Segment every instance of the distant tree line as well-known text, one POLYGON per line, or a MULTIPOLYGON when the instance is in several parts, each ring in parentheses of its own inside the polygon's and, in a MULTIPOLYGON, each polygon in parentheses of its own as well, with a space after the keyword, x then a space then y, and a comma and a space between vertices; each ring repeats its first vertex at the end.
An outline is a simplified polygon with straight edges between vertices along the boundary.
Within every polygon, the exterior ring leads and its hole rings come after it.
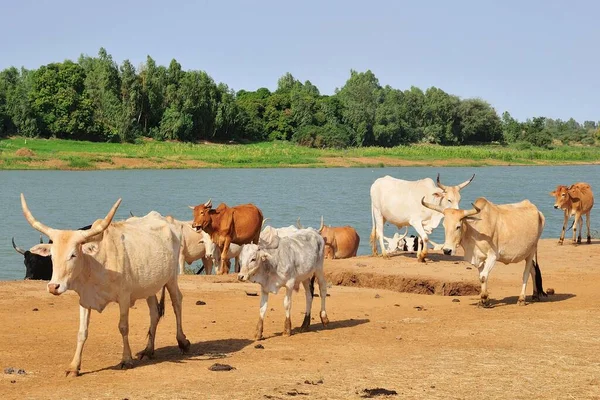
POLYGON ((490 104, 478 98, 462 99, 434 87, 423 90, 414 86, 404 91, 381 85, 373 73, 352 71, 346 83, 331 96, 321 95, 317 87, 309 81, 301 83, 288 72, 280 78, 274 93, 264 87, 254 91, 241 90, 237 92, 222 83, 216 83, 205 71, 185 70, 173 59, 168 67, 160 66, 150 57, 136 69, 127 59, 119 66, 102 47, 97 57, 81 56, 77 62, 67 61, 45 65, 36 70, 8 68, 0 72, 0 136, 17 135, 36 137, 99 141, 129 142, 144 137, 160 140, 196 141, 203 140, 221 141, 232 140, 288 140, 310 147, 391 146, 414 143, 436 143, 446 145, 499 142, 504 143, 522 142, 543 147, 559 142, 592 145, 600 138, 599 123, 588 120, 581 124, 572 119, 564 121, 538 117, 521 122, 513 119, 507 111, 500 117, 490 104))

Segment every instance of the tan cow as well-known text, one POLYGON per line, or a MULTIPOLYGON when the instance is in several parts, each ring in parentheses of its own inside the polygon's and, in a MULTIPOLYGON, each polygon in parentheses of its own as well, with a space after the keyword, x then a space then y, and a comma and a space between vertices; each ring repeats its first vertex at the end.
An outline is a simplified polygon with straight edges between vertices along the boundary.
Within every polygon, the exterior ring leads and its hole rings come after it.
POLYGON ((558 185, 555 191, 549 194, 555 198, 554 208, 564 210, 564 222, 560 238, 558 243, 562 245, 564 240, 565 232, 568 221, 571 215, 575 216, 573 227, 573 243, 581 243, 581 238, 583 227, 583 220, 582 216, 586 215, 587 237, 587 244, 591 243, 590 224, 590 212, 594 204, 594 199, 592 190, 589 184, 583 182, 579 182, 567 187, 563 185, 558 185), (576 233, 579 226, 579 234, 576 242, 576 233))
POLYGON ((119 330, 123 339, 123 353, 120 368, 133 367, 133 361, 128 339, 129 326, 128 317, 129 309, 139 299, 146 299, 150 312, 150 324, 147 347, 137 354, 137 358, 152 357, 154 353, 154 343, 157 325, 164 308, 157 300, 156 293, 165 287, 169 292, 176 318, 178 346, 183 351, 188 351, 190 344, 182 330, 182 295, 178 287, 178 261, 181 242, 181 231, 163 219, 149 216, 131 221, 111 222, 121 201, 117 201, 104 219, 95 221, 89 231, 58 230, 49 227, 36 220, 31 213, 21 193, 21 204, 25 217, 32 227, 52 238, 53 244, 40 244, 31 249, 32 253, 52 257, 54 271, 46 290, 55 295, 59 295, 70 289, 79 294, 80 322, 76 353, 66 374, 77 376, 80 370, 82 353, 87 337, 91 310, 103 311, 109 302, 118 302, 120 311, 119 330))
POLYGON ((443 248, 444 255, 452 255, 460 244, 464 251, 464 260, 478 268, 481 285, 480 304, 487 305, 488 296, 487 287, 488 277, 497 261, 507 264, 526 260, 521 291, 518 301, 518 305, 524 305, 527 281, 530 273, 534 284, 532 300, 539 300, 540 295, 546 296, 542 286, 542 278, 537 258, 537 246, 544 227, 545 219, 543 215, 528 199, 518 203, 502 205, 496 205, 481 196, 473 205, 473 209, 469 210, 446 208, 420 200, 423 205, 444 215, 445 241, 443 248))
POLYGON ((325 258, 338 259, 348 258, 356 256, 360 241, 360 237, 354 228, 350 226, 336 227, 327 226, 324 224, 323 217, 321 217, 321 224, 318 231, 325 241, 325 258))
POLYGON ((232 207, 228 207, 225 203, 221 203, 216 209, 212 209, 212 201, 210 200, 205 203, 192 207, 194 216, 192 227, 198 230, 203 230, 209 234, 214 242, 221 250, 221 256, 219 274, 224 274, 228 272, 229 268, 229 260, 227 257, 229 250, 230 243, 234 243, 240 245, 252 243, 258 244, 263 220, 263 215, 260 209, 252 204, 245 204, 232 207))

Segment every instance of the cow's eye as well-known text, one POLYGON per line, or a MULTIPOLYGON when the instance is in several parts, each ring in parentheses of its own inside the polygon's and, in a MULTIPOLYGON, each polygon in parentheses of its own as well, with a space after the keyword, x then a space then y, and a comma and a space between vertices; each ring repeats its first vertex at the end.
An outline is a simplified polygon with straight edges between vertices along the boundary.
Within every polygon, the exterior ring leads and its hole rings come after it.
POLYGON ((70 260, 75 258, 76 256, 76 254, 74 253, 72 254, 71 255, 69 259, 70 259, 70 260))
POLYGON ((461 227, 459 224, 456 228, 456 230, 459 230, 461 227))
POLYGON ((450 199, 446 200, 450 203, 452 203, 452 200, 450 199))
POLYGON ((562 196, 560 197, 565 197, 565 193, 564 193, 560 195, 562 196))
POLYGON ((250 262, 251 262, 251 263, 256 261, 256 257, 255 257, 253 258, 252 258, 250 262))

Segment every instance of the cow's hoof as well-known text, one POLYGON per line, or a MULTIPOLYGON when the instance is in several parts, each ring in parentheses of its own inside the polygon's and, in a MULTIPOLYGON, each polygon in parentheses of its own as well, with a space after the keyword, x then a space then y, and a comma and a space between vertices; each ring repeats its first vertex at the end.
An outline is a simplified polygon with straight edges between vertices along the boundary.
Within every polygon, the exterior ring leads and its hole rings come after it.
POLYGON ((144 358, 151 359, 154 357, 154 350, 148 349, 147 348, 141 351, 136 354, 136 358, 139 360, 143 360, 144 358))
POLYGON ((580 244, 582 240, 580 239, 582 238, 578 238, 577 241, 578 244, 580 244))
POLYGON ((517 304, 520 306, 523 306, 527 304, 525 298, 521 297, 519 297, 518 300, 517 304))
POLYGON ((182 354, 188 352, 190 348, 190 341, 186 339, 180 340, 178 338, 178 346, 182 354))
POLYGON ((302 324, 299 329, 300 332, 305 332, 309 330, 310 324, 310 314, 306 314, 302 324))
POLYGON ((265 339, 264 338, 262 334, 263 333, 256 333, 254 338, 256 342, 257 341, 261 341, 265 339))
POLYGON ((322 322, 323 326, 327 326, 329 324, 329 320, 326 314, 327 313, 321 313, 320 317, 322 322))
POLYGON ((69 369, 65 371, 65 376, 68 377, 78 377, 80 374, 79 370, 75 369, 69 369))
POLYGON ((283 334, 286 336, 291 336, 291 320, 290 318, 286 318, 284 326, 284 330, 283 334))
POLYGON ((563 245, 563 241, 561 240, 559 240, 558 243, 558 245, 563 245))
POLYGON ((586 243, 589 244, 591 244, 591 237, 587 237, 586 243))
POLYGON ((539 294, 533 294, 531 297, 531 301, 534 302, 538 302, 540 301, 540 297, 539 294))
POLYGON ((134 367, 133 361, 131 360, 123 360, 119 365, 119 367, 121 370, 130 369, 134 367))

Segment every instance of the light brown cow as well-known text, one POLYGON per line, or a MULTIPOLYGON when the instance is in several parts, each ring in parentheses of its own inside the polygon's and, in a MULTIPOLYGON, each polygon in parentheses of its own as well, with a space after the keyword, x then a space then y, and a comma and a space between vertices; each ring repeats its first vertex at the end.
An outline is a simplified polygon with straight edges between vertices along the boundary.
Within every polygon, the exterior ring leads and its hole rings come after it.
POLYGON ((194 207, 189 207, 193 209, 193 217, 192 227, 198 230, 203 230, 209 234, 214 242, 221 250, 221 256, 219 274, 223 274, 228 273, 229 265, 229 260, 228 255, 230 244, 233 243, 240 245, 251 243, 257 244, 259 240, 263 219, 263 215, 260 209, 252 204, 245 204, 232 207, 228 207, 225 203, 221 203, 216 209, 212 209, 212 201, 210 200, 205 203, 194 207))
POLYGON ((360 237, 354 228, 350 226, 336 227, 327 226, 324 224, 323 217, 321 217, 321 224, 318 231, 325 241, 325 258, 338 259, 348 258, 356 256, 360 241, 360 237))
POLYGON ((156 293, 165 287, 169 292, 176 318, 178 345, 182 351, 188 351, 190 344, 182 330, 182 295, 178 287, 178 262, 181 243, 181 231, 163 219, 150 216, 134 220, 111 223, 121 200, 117 201, 104 219, 95 221, 89 231, 58 230, 49 227, 36 220, 31 213, 21 193, 21 203, 24 215, 32 227, 52 238, 53 244, 40 244, 31 249, 32 253, 52 257, 53 267, 52 277, 46 288, 53 295, 59 295, 70 289, 79 294, 80 321, 76 353, 66 374, 79 375, 83 348, 87 338, 91 309, 102 312, 109 302, 118 302, 120 311, 119 328, 123 341, 121 368, 134 366, 128 338, 129 328, 128 313, 138 299, 146 299, 150 312, 150 324, 147 347, 136 355, 140 359, 153 356, 156 328, 163 309, 158 302, 156 293))
POLYGON ((579 182, 567 187, 563 185, 558 185, 555 191, 549 194, 555 198, 554 208, 564 210, 564 222, 560 238, 558 244, 563 244, 567 223, 571 215, 575 216, 573 227, 573 243, 581 243, 581 238, 583 227, 583 220, 582 216, 586 215, 587 235, 587 244, 591 243, 590 224, 590 211, 594 204, 594 199, 592 190, 589 184, 583 182, 579 182), (579 226, 579 233, 577 237, 577 230, 579 226))
POLYGON ((527 281, 530 273, 534 284, 532 300, 539 300, 539 294, 546 296, 543 290, 541 272, 538 264, 537 253, 537 246, 544 227, 545 219, 537 207, 527 200, 512 204, 496 205, 481 196, 473 204, 473 209, 469 210, 446 208, 420 200, 424 206, 444 214, 445 242, 443 248, 444 254, 449 255, 454 253, 459 245, 464 249, 464 260, 478 268, 481 285, 480 304, 486 306, 488 299, 487 285, 489 274, 498 261, 506 264, 526 261, 523 275, 522 288, 518 301, 518 305, 524 305, 527 281))

